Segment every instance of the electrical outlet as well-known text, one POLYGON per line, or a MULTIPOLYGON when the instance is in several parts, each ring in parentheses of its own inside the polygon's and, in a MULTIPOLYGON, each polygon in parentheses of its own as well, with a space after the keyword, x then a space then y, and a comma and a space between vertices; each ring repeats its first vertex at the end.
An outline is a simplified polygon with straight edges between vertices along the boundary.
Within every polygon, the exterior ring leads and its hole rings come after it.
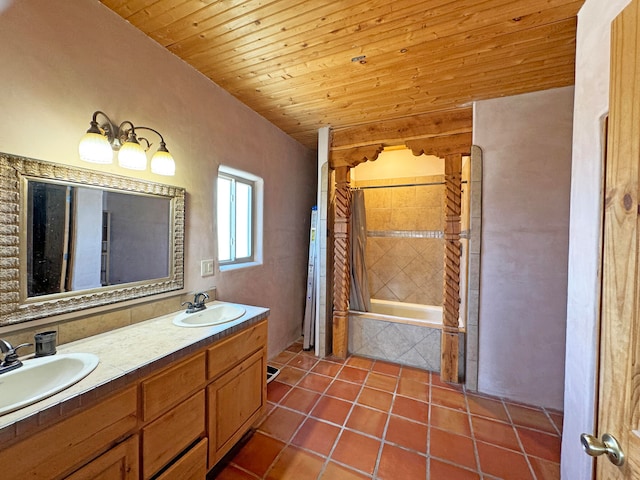
POLYGON ((201 276, 203 277, 210 276, 214 275, 214 260, 212 259, 208 259, 206 260, 202 260, 201 263, 201 276))

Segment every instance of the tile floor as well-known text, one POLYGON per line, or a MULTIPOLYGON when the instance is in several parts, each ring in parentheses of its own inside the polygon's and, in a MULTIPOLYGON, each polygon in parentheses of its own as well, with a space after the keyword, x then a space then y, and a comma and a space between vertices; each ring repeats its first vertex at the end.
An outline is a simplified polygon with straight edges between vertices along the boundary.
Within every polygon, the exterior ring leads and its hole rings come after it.
POLYGON ((235 455, 217 477, 218 480, 347 480, 370 479, 393 480, 464 480, 468 479, 541 480, 559 479, 562 414, 465 392, 462 388, 442 383, 438 374, 354 356, 345 361, 331 358, 319 359, 301 349, 301 343, 294 343, 269 363, 282 368, 279 376, 268 385, 268 416, 250 439, 235 455))

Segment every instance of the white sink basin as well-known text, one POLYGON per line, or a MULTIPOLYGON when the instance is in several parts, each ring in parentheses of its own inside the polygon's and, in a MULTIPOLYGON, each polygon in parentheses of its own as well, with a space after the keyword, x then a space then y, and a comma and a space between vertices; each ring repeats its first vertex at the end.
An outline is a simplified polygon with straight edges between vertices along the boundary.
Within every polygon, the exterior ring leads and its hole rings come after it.
POLYGON ((215 304, 213 305, 208 305, 206 309, 195 313, 189 313, 183 312, 179 314, 174 318, 173 323, 178 326, 185 327, 198 327, 211 326, 229 322, 238 318, 245 314, 245 309, 237 305, 223 304, 215 304))
POLYGON ((0 415, 8 413, 39 401, 63 390, 78 382, 94 370, 100 361, 96 355, 84 353, 72 353, 70 354, 58 354, 51 356, 25 360, 22 367, 0 374, 0 415))

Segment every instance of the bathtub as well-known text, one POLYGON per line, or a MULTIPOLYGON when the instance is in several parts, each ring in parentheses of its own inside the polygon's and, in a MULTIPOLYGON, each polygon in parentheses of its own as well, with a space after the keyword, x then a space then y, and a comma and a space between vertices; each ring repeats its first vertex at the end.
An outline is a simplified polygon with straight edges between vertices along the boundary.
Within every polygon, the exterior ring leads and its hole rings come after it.
MULTIPOLYGON (((351 354, 358 355, 438 372, 440 368, 441 350, 442 307, 372 299, 370 312, 349 311, 348 349, 351 354)), ((464 363, 464 329, 460 320, 459 367, 461 373, 464 363)))
MULTIPOLYGON (((375 299, 371 299, 371 307, 369 312, 349 311, 350 315, 357 317, 363 317, 378 320, 434 328, 442 328, 443 306, 436 306, 375 299)), ((462 319, 459 319, 459 328, 463 331, 463 324, 462 319)))

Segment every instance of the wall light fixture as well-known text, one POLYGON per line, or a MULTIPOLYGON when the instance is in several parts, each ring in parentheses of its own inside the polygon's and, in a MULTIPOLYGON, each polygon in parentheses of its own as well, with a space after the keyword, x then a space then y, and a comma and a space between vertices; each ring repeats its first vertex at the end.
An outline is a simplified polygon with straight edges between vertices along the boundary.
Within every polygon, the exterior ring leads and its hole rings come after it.
POLYGON ((121 167, 136 170, 145 170, 147 166, 146 150, 150 148, 151 144, 146 138, 137 136, 136 132, 140 130, 146 130, 156 133, 160 138, 160 144, 158 149, 151 158, 151 171, 156 174, 171 176, 175 175, 175 161, 167 149, 162 135, 155 129, 143 126, 134 126, 132 122, 125 120, 117 127, 103 111, 97 111, 93 113, 90 127, 80 141, 79 148, 80 158, 84 161, 99 164, 109 164, 113 162, 113 151, 118 151, 118 162, 121 167), (99 114, 106 119, 105 123, 99 124, 97 119, 99 114), (145 150, 140 144, 140 139, 148 145, 145 150))

